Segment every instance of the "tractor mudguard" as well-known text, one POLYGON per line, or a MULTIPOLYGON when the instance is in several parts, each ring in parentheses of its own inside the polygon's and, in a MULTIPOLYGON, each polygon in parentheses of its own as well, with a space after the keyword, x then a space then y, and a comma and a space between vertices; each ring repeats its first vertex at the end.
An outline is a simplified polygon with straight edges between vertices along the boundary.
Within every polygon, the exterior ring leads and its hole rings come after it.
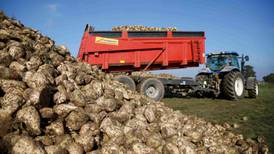
POLYGON ((246 89, 253 89, 254 85, 256 82, 256 77, 248 77, 246 81, 246 89))
POLYGON ((240 71, 237 67, 231 66, 226 66, 219 72, 226 72, 237 71, 241 72, 240 71))
POLYGON ((212 72, 209 68, 205 67, 206 68, 202 68, 197 75, 202 74, 211 74, 212 72))

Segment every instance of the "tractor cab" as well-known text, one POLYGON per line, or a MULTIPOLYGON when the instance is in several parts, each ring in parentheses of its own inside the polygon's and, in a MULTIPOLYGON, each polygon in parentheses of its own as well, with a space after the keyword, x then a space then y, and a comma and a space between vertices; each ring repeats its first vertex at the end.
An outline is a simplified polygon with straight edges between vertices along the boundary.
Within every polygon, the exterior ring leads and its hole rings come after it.
POLYGON ((252 98, 256 98, 258 94, 258 87, 257 82, 255 77, 246 77, 244 69, 245 62, 249 60, 249 56, 239 56, 239 54, 235 52, 220 52, 218 53, 211 53, 207 55, 206 68, 203 68, 200 73, 196 75, 196 83, 198 83, 199 87, 196 91, 197 95, 201 96, 209 94, 216 96, 221 96, 225 97, 229 99, 238 99, 244 97, 245 90, 247 90, 250 97, 252 98), (239 61, 240 58, 240 63, 239 61))
POLYGON ((238 68, 240 71, 240 66, 238 61, 238 57, 239 57, 238 53, 234 52, 222 52, 218 53, 212 53, 207 55, 207 61, 206 66, 210 71, 215 72, 219 72, 223 70, 224 68, 228 66, 229 67, 238 68))

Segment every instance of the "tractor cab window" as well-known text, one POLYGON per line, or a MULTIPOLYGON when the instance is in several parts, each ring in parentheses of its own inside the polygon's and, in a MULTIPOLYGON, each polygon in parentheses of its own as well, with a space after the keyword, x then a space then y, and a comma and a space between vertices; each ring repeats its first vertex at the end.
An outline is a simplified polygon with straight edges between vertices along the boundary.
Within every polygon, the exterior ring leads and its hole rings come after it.
POLYGON ((231 61, 230 66, 233 66, 239 68, 238 57, 236 56, 231 56, 231 61))
POLYGON ((212 55, 214 56, 209 56, 207 59, 207 66, 210 70, 214 71, 218 71, 223 69, 226 66, 233 66, 239 68, 239 66, 237 56, 225 55, 212 55))

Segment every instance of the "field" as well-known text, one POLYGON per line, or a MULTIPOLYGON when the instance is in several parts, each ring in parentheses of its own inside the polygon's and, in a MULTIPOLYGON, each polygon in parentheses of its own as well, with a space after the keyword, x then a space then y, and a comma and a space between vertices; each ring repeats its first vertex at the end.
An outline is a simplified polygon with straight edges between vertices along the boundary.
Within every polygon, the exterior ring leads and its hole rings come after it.
POLYGON ((274 153, 274 84, 266 84, 260 86, 259 91, 260 91, 258 99, 251 99, 247 98, 237 101, 233 101, 218 99, 209 99, 187 98, 165 98, 163 101, 170 107, 176 110, 181 110, 182 113, 187 114, 195 115, 210 121, 214 123, 222 123, 226 122, 232 125, 234 124, 238 124, 240 128, 233 128, 232 131, 244 134, 245 137, 250 138, 254 138, 258 136, 264 136, 266 139, 272 153, 274 153), (248 118, 243 121, 243 117, 248 118))

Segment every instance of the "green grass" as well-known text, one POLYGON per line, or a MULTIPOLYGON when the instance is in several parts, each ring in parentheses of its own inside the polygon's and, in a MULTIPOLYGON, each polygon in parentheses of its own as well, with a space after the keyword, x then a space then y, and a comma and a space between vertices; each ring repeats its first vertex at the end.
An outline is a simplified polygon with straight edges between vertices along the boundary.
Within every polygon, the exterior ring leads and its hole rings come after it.
POLYGON ((230 124, 238 123, 240 127, 236 129, 231 130, 237 133, 241 133, 247 138, 254 138, 258 136, 264 136, 266 139, 272 153, 274 153, 274 84, 266 84, 260 86, 259 91, 259 97, 255 99, 251 99, 247 98, 237 101, 232 101, 220 99, 209 99, 187 98, 165 98, 163 101, 170 107, 176 110, 181 110, 182 113, 191 115, 195 115, 215 123, 222 123, 226 122, 230 124), (248 117, 247 121, 242 120, 244 116, 248 117))

